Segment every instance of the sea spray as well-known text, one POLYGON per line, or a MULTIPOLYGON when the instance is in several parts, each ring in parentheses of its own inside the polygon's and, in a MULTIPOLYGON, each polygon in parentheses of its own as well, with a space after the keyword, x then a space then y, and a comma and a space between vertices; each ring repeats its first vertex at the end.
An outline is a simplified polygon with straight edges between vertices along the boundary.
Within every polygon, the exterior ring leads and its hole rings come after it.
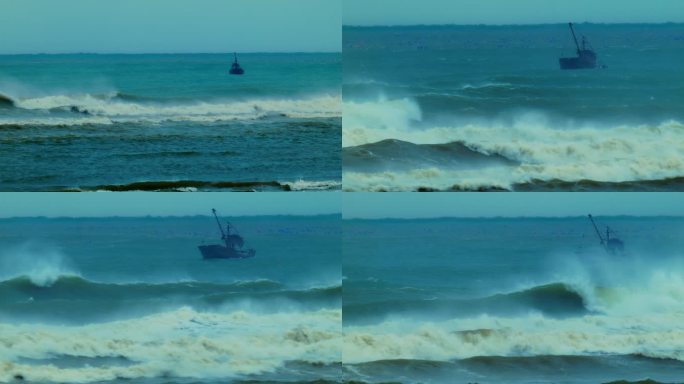
POLYGON ((28 277, 33 284, 44 287, 48 287, 55 283, 60 277, 73 276, 79 276, 79 274, 67 257, 56 247, 36 242, 29 242, 4 250, 0 251, 0 280, 7 280, 18 277, 28 277))

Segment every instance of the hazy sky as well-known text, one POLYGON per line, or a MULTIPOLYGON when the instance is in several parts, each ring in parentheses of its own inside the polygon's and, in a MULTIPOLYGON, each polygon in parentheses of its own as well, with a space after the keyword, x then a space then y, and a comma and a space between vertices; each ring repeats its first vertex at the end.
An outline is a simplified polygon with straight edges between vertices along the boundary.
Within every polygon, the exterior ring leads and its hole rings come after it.
POLYGON ((597 216, 618 215, 635 215, 652 216, 663 215, 684 216, 684 193, 567 193, 554 192, 550 193, 432 193, 428 194, 418 193, 345 193, 342 200, 344 218, 406 218, 455 217, 538 216, 581 216, 591 213, 597 216))
POLYGON ((165 193, 143 192, 125 192, 123 193, 0 193, 0 218, 34 216, 56 217, 60 216, 81 217, 130 216, 160 216, 211 215, 211 208, 215 208, 224 216, 287 214, 307 215, 341 213, 341 193, 165 193))
POLYGON ((341 51, 341 0, 0 0, 0 53, 70 53, 77 52, 118 53, 223 52, 341 51))
POLYGON ((580 22, 626 23, 641 22, 684 22, 684 1, 680 0, 537 0, 356 0, 343 0, 343 24, 348 25, 399 25, 432 24, 520 24, 580 22))

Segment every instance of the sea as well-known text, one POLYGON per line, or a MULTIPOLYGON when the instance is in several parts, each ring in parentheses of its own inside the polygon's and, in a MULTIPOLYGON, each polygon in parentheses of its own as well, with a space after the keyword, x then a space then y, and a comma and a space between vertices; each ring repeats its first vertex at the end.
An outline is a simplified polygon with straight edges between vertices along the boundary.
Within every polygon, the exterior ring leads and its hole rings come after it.
POLYGON ((337 190, 341 188, 340 153, 341 121, 341 53, 258 53, 237 55, 245 74, 241 76, 227 74, 233 59, 232 54, 128 54, 0 55, 0 164, 0 190, 7 191, 264 191, 337 190))
POLYGON ((344 27, 343 123, 343 190, 358 191, 684 191, 684 75, 684 24, 578 24, 574 25, 579 40, 584 36, 598 55, 598 69, 560 71, 558 58, 575 56, 575 45, 567 24, 504 26, 440 26, 344 27))
POLYGON ((213 217, 63 218, 22 218, 0 219, 0 382, 53 383, 276 383, 336 383, 340 378, 342 335, 340 251, 341 216, 337 215, 317 216, 260 216, 231 218, 231 222, 257 254, 253 259, 202 260, 197 245, 220 243, 220 234, 213 217))
POLYGON ((611 235, 624 241, 624 251, 613 254, 604 251, 587 217, 534 218, 363 220, 343 220, 343 300, 343 378, 352 383, 467 383, 518 384, 527 383, 583 384, 644 382, 653 383, 680 383, 684 378, 684 268, 682 240, 684 221, 681 217, 614 217, 595 217, 600 231, 611 228, 611 235))

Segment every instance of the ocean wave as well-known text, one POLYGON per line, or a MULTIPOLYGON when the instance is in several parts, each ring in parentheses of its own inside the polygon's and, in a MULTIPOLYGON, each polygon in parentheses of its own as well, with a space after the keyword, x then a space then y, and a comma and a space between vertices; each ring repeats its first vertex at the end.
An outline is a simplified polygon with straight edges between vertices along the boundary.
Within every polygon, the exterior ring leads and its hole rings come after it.
POLYGON ((343 376, 351 382, 360 384, 370 382, 394 382, 397 372, 401 372, 401 382, 406 384, 430 382, 435 384, 444 383, 471 383, 475 382, 496 383, 542 383, 557 382, 581 384, 590 383, 621 384, 659 384, 677 382, 684 372, 684 365, 678 361, 648 358, 638 355, 608 355, 586 356, 547 355, 537 356, 482 356, 452 361, 436 361, 403 359, 395 360, 386 360, 343 366, 343 376), (658 380, 643 379, 645 377, 651 377, 658 380))
POLYGON ((133 319, 75 327, 42 325, 20 325, 0 324, 0 381, 8 382, 19 376, 30 382, 55 382, 80 383, 124 379, 159 378, 183 378, 210 379, 231 378, 274 371, 282 367, 289 361, 299 361, 314 364, 329 364, 341 361, 341 310, 322 310, 307 312, 287 312, 267 314, 238 311, 226 314, 204 313, 185 307, 173 311, 133 319), (78 367, 63 367, 50 363, 61 357, 72 357, 84 359, 113 358, 125 360, 128 364, 86 365, 78 367))
POLYGON ((538 313, 515 317, 501 317, 484 315, 463 319, 455 319, 439 322, 416 322, 408 320, 390 320, 370 326, 345 326, 345 339, 343 353, 346 362, 353 363, 392 359, 411 359, 444 361, 482 356, 592 355, 603 354, 638 354, 655 358, 666 358, 684 361, 684 333, 679 326, 684 319, 684 313, 652 314, 647 313, 631 317, 617 317, 601 314, 564 318, 550 318, 538 313))
POLYGON ((340 181, 333 180, 319 181, 309 181, 301 179, 293 182, 282 182, 281 184, 288 186, 290 190, 295 191, 304 191, 339 190, 342 185, 340 181))
POLYGON ((46 245, 33 242, 28 242, 18 246, 3 250, 0 254, 0 284, 15 279, 20 278, 30 284, 40 287, 50 287, 59 280, 63 278, 67 278, 80 279, 80 274, 76 268, 71 264, 70 260, 57 249, 46 245))
POLYGON ((342 159, 345 171, 358 171, 367 172, 390 171, 417 169, 433 166, 444 168, 456 169, 485 167, 490 166, 517 165, 518 163, 498 154, 487 154, 479 152, 468 147, 461 142, 455 142, 444 144, 415 144, 392 139, 388 139, 379 142, 352 147, 342 148, 342 159))
POLYGON ((265 312, 272 312, 284 308, 333 308, 341 302, 342 295, 341 284, 324 287, 287 287, 278 282, 266 279, 225 283, 190 281, 159 283, 135 282, 97 282, 74 276, 61 276, 49 285, 39 285, 26 276, 22 276, 0 282, 0 297, 4 303, 1 318, 19 318, 30 322, 61 321, 69 323, 85 323, 98 322, 157 312, 182 305, 195 309, 222 313, 245 307, 253 309, 260 308, 265 312))
POLYGON ((439 319, 445 319, 471 316, 475 314, 484 313, 492 315, 510 315, 523 313, 536 312, 542 313, 548 316, 576 316, 588 313, 586 299, 572 287, 562 283, 553 283, 512 292, 497 294, 481 298, 469 299, 392 300, 376 301, 365 304, 344 304, 345 323, 355 324, 372 322, 377 320, 400 315, 405 317, 439 319))
MULTIPOLYGON (((448 127, 414 128, 412 120, 420 118, 419 108, 409 100, 361 104, 345 102, 345 112, 352 110, 350 119, 345 115, 342 144, 348 149, 388 140, 399 140, 418 145, 443 145, 458 142, 473 152, 486 156, 499 156, 519 164, 505 167, 495 164, 489 167, 453 167, 421 162, 419 157, 406 160, 415 163, 410 169, 385 169, 381 172, 357 172, 358 168, 344 171, 344 190, 484 190, 493 189, 514 190, 517 185, 542 184, 546 182, 575 182, 588 181, 612 183, 674 179, 684 176, 684 123, 672 120, 655 125, 585 126, 563 127, 538 114, 524 114, 512 123, 489 122, 448 127)), ((405 157, 412 157, 412 152, 395 151, 384 156, 396 158, 400 164, 405 157)), ((468 163, 462 156, 455 156, 452 162, 468 163)))
POLYGON ((341 295, 341 285, 335 285, 320 287, 287 288, 279 282, 268 279, 245 280, 227 283, 194 281, 162 282, 158 283, 138 282, 101 282, 89 280, 77 275, 61 275, 52 278, 50 284, 46 284, 32 276, 20 276, 0 281, 0 289, 5 296, 13 292, 21 294, 27 293, 46 294, 51 298, 73 297, 79 300, 98 299, 128 299, 160 298, 164 296, 183 295, 189 296, 204 295, 215 299, 218 295, 233 295, 237 293, 245 293, 257 298, 260 293, 274 293, 278 295, 295 297, 300 296, 304 297, 310 296, 335 297, 341 295))
POLYGON ((158 291, 167 290, 171 291, 196 289, 202 291, 213 292, 218 289, 236 289, 247 291, 276 290, 283 288, 283 284, 274 280, 266 279, 243 280, 227 283, 218 283, 187 280, 154 283, 144 282, 105 282, 89 280, 79 275, 67 274, 60 274, 52 277, 49 285, 43 284, 41 280, 36 281, 34 276, 21 275, 0 281, 0 288, 7 290, 9 289, 22 290, 32 287, 48 288, 52 290, 66 290, 81 291, 87 293, 101 288, 110 289, 150 289, 158 291))
POLYGON ((77 95, 56 95, 27 98, 6 98, 7 102, 20 110, 41 112, 41 116, 9 116, 0 118, 0 125, 44 125, 48 126, 95 124, 181 122, 207 123, 238 120, 252 120, 273 117, 300 118, 332 118, 341 116, 341 97, 332 95, 325 95, 299 99, 255 99, 240 101, 224 101, 166 102, 157 102, 119 93, 113 93, 102 95, 81 94, 77 95))
MULTIPOLYGON (((445 300, 421 304, 412 301, 420 313, 409 316, 401 312, 401 304, 394 311, 387 306, 386 315, 371 323, 347 322, 347 305, 345 305, 345 361, 349 357, 352 363, 391 359, 409 359, 447 361, 482 356, 558 356, 639 355, 651 358, 684 361, 684 331, 679 324, 684 320, 684 281, 681 258, 675 257, 669 258, 662 255, 657 263, 652 260, 646 265, 637 257, 594 261, 590 269, 585 263, 576 263, 569 260, 561 264, 563 281, 521 288, 512 291, 469 300, 445 300)), ((378 303, 376 307, 382 309, 384 303, 378 303)))
POLYGON ((137 182, 126 184, 119 184, 92 186, 83 186, 64 189, 66 191, 74 191, 87 192, 100 191, 105 192, 114 191, 118 192, 123 191, 169 191, 192 192, 203 190, 259 191, 304 191, 337 190, 341 188, 341 182, 332 180, 328 181, 305 180, 287 181, 210 181, 188 180, 180 180, 176 181, 149 181, 137 182))
POLYGON ((14 107, 14 100, 11 98, 2 94, 0 94, 0 107, 14 107))

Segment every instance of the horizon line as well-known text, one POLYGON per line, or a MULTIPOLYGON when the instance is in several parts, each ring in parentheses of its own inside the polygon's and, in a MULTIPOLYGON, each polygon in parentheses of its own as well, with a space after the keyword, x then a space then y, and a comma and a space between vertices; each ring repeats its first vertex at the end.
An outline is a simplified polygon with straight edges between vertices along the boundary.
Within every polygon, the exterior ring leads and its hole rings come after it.
MULTIPOLYGON (((343 221, 348 220, 371 221, 385 221, 394 220, 398 221, 415 220, 443 220, 448 219, 471 220, 494 219, 552 219, 585 218, 588 216, 586 215, 545 216, 460 216, 446 216, 424 217, 381 217, 377 218, 357 217, 343 217, 343 221)), ((657 214, 647 215, 623 214, 601 215, 593 215, 591 216, 618 218, 671 218, 684 219, 684 215, 665 215, 657 214)))
POLYGON ((341 49, 337 51, 242 51, 244 52, 236 51, 194 52, 84 52, 36 52, 32 53, 28 52, 18 53, 0 53, 0 55, 5 56, 34 55, 225 55, 232 55, 233 53, 248 54, 327 54, 342 53, 341 49))
MULTIPOLYGON (((403 27, 434 27, 457 26, 469 27, 478 26, 498 27, 517 26, 537 26, 560 25, 567 24, 568 20, 563 22, 553 22, 531 23, 499 23, 495 24, 479 23, 470 23, 466 24, 460 23, 442 23, 398 24, 342 24, 342 28, 380 28, 403 27)), ((593 22, 589 21, 577 22, 570 21, 574 24, 616 25, 641 25, 645 24, 656 25, 679 24, 684 24, 684 20, 682 21, 650 22, 593 22)))
MULTIPOLYGON (((165 215, 167 216, 153 215, 127 216, 116 215, 112 216, 37 216, 33 215, 29 216, 14 216, 0 217, 0 220, 17 219, 130 219, 153 218, 180 218, 203 217, 213 217, 212 215, 206 214, 189 214, 187 215, 165 215)), ((310 217, 333 216, 342 216, 342 212, 331 212, 329 213, 305 214, 276 213, 272 214, 236 215, 222 215, 226 217, 236 218, 277 217, 310 217)))

